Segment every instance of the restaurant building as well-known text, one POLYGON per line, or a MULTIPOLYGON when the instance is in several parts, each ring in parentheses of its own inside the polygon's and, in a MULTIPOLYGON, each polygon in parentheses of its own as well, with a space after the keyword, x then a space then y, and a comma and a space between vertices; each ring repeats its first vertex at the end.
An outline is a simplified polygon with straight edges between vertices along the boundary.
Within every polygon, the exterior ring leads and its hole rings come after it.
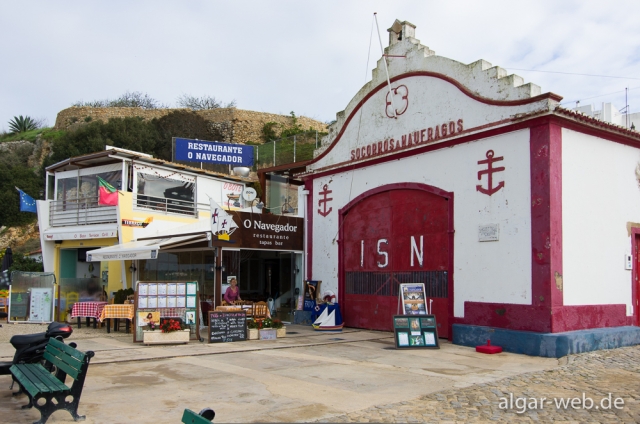
MULTIPOLYGON (((237 276, 243 296, 261 300, 285 294, 292 297, 293 286, 300 275, 303 226, 294 213, 288 216, 265 214, 256 206, 260 199, 246 195, 255 181, 251 178, 208 171, 181 164, 156 159, 149 155, 107 146, 104 151, 68 159, 47 168, 47 200, 37 202, 44 270, 55 274, 61 290, 61 320, 74 302, 95 300, 105 293, 110 296, 119 289, 134 288, 136 281, 199 281, 200 295, 218 305, 227 276, 237 276), (212 204, 221 209, 216 213, 231 218, 237 230, 228 237, 218 237, 212 225, 212 204), (118 190, 118 203, 114 206, 98 204, 99 176, 118 190)), ((277 305, 290 306, 291 298, 281 298, 277 305)))
POLYGON ((470 346, 486 343, 487 338, 511 351, 546 356, 640 343, 637 276, 640 233, 640 133, 560 107, 561 96, 542 92, 540 87, 481 59, 468 65, 435 54, 415 38, 415 25, 397 20, 389 30, 389 45, 369 80, 338 115, 314 160, 298 164, 297 178, 303 181, 307 200, 307 279, 322 280, 323 289, 336 291, 346 326, 390 331, 393 317, 398 311, 398 286, 402 283, 424 283, 438 324, 439 335, 470 346))

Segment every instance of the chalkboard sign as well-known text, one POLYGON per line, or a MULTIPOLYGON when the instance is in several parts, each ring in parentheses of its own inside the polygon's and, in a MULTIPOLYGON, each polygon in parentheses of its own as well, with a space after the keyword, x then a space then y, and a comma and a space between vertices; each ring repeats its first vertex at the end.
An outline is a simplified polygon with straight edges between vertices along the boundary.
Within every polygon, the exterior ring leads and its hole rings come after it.
POLYGON ((396 348, 432 348, 439 349, 436 319, 435 315, 395 315, 393 318, 393 324, 396 348))
POLYGON ((29 293, 24 292, 20 292, 16 293, 12 292, 11 294, 10 307, 9 313, 10 317, 28 319, 28 313, 29 293))
POLYGON ((209 311, 209 342, 213 343, 243 341, 247 340, 246 311, 237 312, 209 311))

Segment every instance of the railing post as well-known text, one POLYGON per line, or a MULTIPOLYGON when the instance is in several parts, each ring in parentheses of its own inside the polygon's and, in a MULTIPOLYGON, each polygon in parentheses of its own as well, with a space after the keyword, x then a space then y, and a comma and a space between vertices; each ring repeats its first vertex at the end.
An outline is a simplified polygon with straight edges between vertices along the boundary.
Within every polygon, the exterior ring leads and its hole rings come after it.
POLYGON ((293 157, 293 161, 295 164, 296 160, 296 135, 294 135, 293 157))
POLYGON ((316 150, 318 147, 318 132, 316 129, 315 133, 316 143, 316 150))
POLYGON ((273 143, 273 154, 274 166, 276 166, 277 165, 276 160, 276 140, 274 140, 273 143))

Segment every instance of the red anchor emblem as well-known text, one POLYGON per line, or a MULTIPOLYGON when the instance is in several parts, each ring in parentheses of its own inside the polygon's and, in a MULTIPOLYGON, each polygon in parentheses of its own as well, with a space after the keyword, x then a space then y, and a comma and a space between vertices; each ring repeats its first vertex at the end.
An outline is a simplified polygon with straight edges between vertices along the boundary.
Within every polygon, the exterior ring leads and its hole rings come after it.
POLYGON ((329 207, 328 211, 327 209, 327 204, 328 202, 333 200, 333 198, 326 197, 331 193, 332 193, 332 190, 328 190, 328 184, 323 185, 323 191, 319 192, 319 195, 324 197, 318 200, 318 206, 323 206, 323 210, 319 209, 318 208, 318 212, 321 216, 325 217, 332 211, 332 207, 329 207))
POLYGON ((478 172, 478 180, 481 180, 482 175, 487 174, 488 184, 486 189, 481 186, 483 185, 476 185, 476 190, 482 193, 490 196, 500 190, 505 185, 504 181, 499 182, 497 186, 493 187, 493 173, 504 171, 506 167, 499 167, 493 168, 493 162, 503 161, 504 157, 498 157, 494 158, 494 150, 488 150, 486 154, 487 159, 476 162, 480 165, 488 165, 487 169, 478 172))

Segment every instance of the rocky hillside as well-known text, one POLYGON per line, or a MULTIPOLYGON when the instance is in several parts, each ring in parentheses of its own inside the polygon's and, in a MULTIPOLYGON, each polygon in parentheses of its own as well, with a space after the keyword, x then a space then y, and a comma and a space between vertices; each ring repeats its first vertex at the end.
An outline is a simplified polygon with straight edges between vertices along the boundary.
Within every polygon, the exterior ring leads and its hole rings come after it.
POLYGON ((14 252, 24 254, 40 249, 40 236, 37 222, 33 223, 18 227, 0 227, 0 250, 4 251, 7 247, 11 247, 14 252))

